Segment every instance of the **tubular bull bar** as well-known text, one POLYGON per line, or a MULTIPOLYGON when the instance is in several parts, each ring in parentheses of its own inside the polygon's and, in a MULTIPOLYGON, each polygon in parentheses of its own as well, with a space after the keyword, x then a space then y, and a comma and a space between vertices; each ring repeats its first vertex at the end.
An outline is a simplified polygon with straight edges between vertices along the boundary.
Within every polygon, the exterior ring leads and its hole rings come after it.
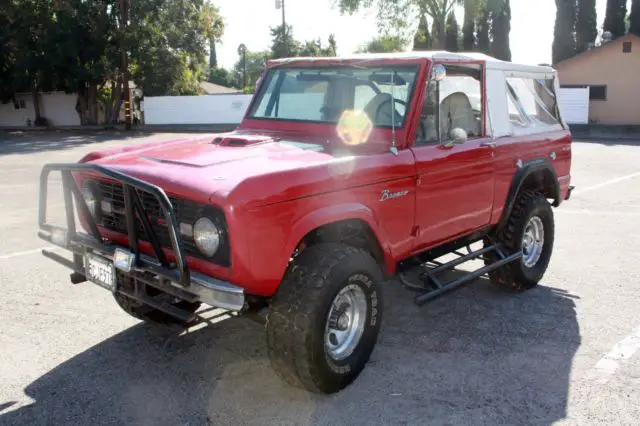
POLYGON ((39 220, 39 237, 47 242, 71 251, 73 255, 73 261, 45 248, 42 255, 72 269, 71 280, 73 284, 87 281, 87 272, 84 260, 87 254, 95 254, 112 262, 116 251, 123 251, 134 258, 130 270, 117 271, 135 280, 134 291, 127 290, 118 285, 118 279, 113 291, 149 305, 166 313, 187 320, 191 314, 147 295, 144 291, 144 286, 151 286, 179 299, 191 302, 200 301, 215 307, 232 310, 243 310, 245 299, 243 289, 230 283, 190 271, 181 239, 177 217, 173 206, 163 189, 150 183, 100 165, 81 164, 49 164, 44 166, 40 176, 39 220), (105 176, 123 185, 128 247, 115 244, 103 236, 73 176, 73 171, 105 176), (47 224, 47 213, 48 180, 51 172, 61 172, 66 220, 66 229, 47 224), (139 189, 155 197, 161 209, 168 231, 175 262, 169 262, 138 194, 139 189), (136 228, 136 218, 140 221, 147 241, 151 246, 154 257, 141 253, 136 228), (74 211, 74 200, 80 217, 86 224, 89 234, 77 232, 74 211))

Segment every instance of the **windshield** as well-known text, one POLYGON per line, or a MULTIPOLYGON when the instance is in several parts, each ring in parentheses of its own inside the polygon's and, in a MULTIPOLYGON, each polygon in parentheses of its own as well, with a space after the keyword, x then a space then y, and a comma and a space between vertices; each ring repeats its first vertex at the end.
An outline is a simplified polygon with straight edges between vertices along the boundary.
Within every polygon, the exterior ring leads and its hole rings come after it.
POLYGON ((327 123, 337 123, 346 111, 364 111, 375 127, 403 127, 408 105, 413 94, 418 69, 417 65, 402 66, 401 65, 371 67, 352 66, 305 68, 283 68, 273 69, 268 72, 249 114, 249 118, 262 119, 327 123), (395 106, 395 117, 392 116, 392 110, 395 106))

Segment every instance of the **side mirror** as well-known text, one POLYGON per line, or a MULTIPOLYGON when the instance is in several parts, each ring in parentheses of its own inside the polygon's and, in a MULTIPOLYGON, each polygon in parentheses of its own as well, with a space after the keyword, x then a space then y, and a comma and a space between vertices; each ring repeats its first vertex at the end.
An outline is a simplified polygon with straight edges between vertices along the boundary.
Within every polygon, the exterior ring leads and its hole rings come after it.
POLYGON ((442 146, 449 148, 455 146, 453 145, 458 145, 466 143, 468 136, 467 132, 461 128, 455 128, 450 131, 449 136, 449 140, 442 141, 442 146))

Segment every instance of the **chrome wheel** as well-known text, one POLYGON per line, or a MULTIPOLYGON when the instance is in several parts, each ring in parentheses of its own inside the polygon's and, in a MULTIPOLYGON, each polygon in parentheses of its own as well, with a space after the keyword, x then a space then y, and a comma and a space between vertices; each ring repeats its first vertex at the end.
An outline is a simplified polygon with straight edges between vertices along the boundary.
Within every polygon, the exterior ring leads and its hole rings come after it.
POLYGON ((364 331, 368 308, 365 294, 361 287, 355 284, 351 284, 343 288, 333 300, 327 319, 325 327, 325 348, 329 357, 335 360, 341 360, 350 356, 357 346, 364 331))
POLYGON ((522 241, 523 262, 526 267, 534 267, 539 260, 542 254, 544 243, 544 226, 542 220, 537 216, 533 216, 529 221, 525 229, 522 241))

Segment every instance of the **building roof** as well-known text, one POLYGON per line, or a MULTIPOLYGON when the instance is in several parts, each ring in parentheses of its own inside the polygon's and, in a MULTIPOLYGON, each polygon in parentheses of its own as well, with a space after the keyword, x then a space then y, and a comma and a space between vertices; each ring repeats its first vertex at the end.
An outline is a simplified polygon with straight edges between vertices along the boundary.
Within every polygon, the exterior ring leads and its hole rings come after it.
POLYGON ((596 54, 600 52, 603 48, 608 47, 612 45, 616 45, 630 40, 635 40, 640 42, 640 37, 632 33, 628 33, 609 42, 600 45, 581 53, 571 57, 559 62, 555 66, 556 68, 567 63, 580 59, 586 56, 596 54))
POLYGON ((379 53, 354 54, 340 57, 298 57, 269 60, 269 66, 297 62, 315 62, 320 63, 325 62, 356 61, 393 60, 404 60, 411 61, 428 59, 429 60, 466 61, 470 61, 485 62, 487 69, 494 69, 529 72, 552 72, 553 68, 546 66, 519 64, 500 60, 482 53, 470 52, 426 51, 411 51, 407 52, 379 53))
POLYGON ((227 87, 209 82, 204 81, 200 83, 200 87, 205 93, 209 95, 216 94, 232 94, 241 93, 241 91, 237 89, 227 87))

